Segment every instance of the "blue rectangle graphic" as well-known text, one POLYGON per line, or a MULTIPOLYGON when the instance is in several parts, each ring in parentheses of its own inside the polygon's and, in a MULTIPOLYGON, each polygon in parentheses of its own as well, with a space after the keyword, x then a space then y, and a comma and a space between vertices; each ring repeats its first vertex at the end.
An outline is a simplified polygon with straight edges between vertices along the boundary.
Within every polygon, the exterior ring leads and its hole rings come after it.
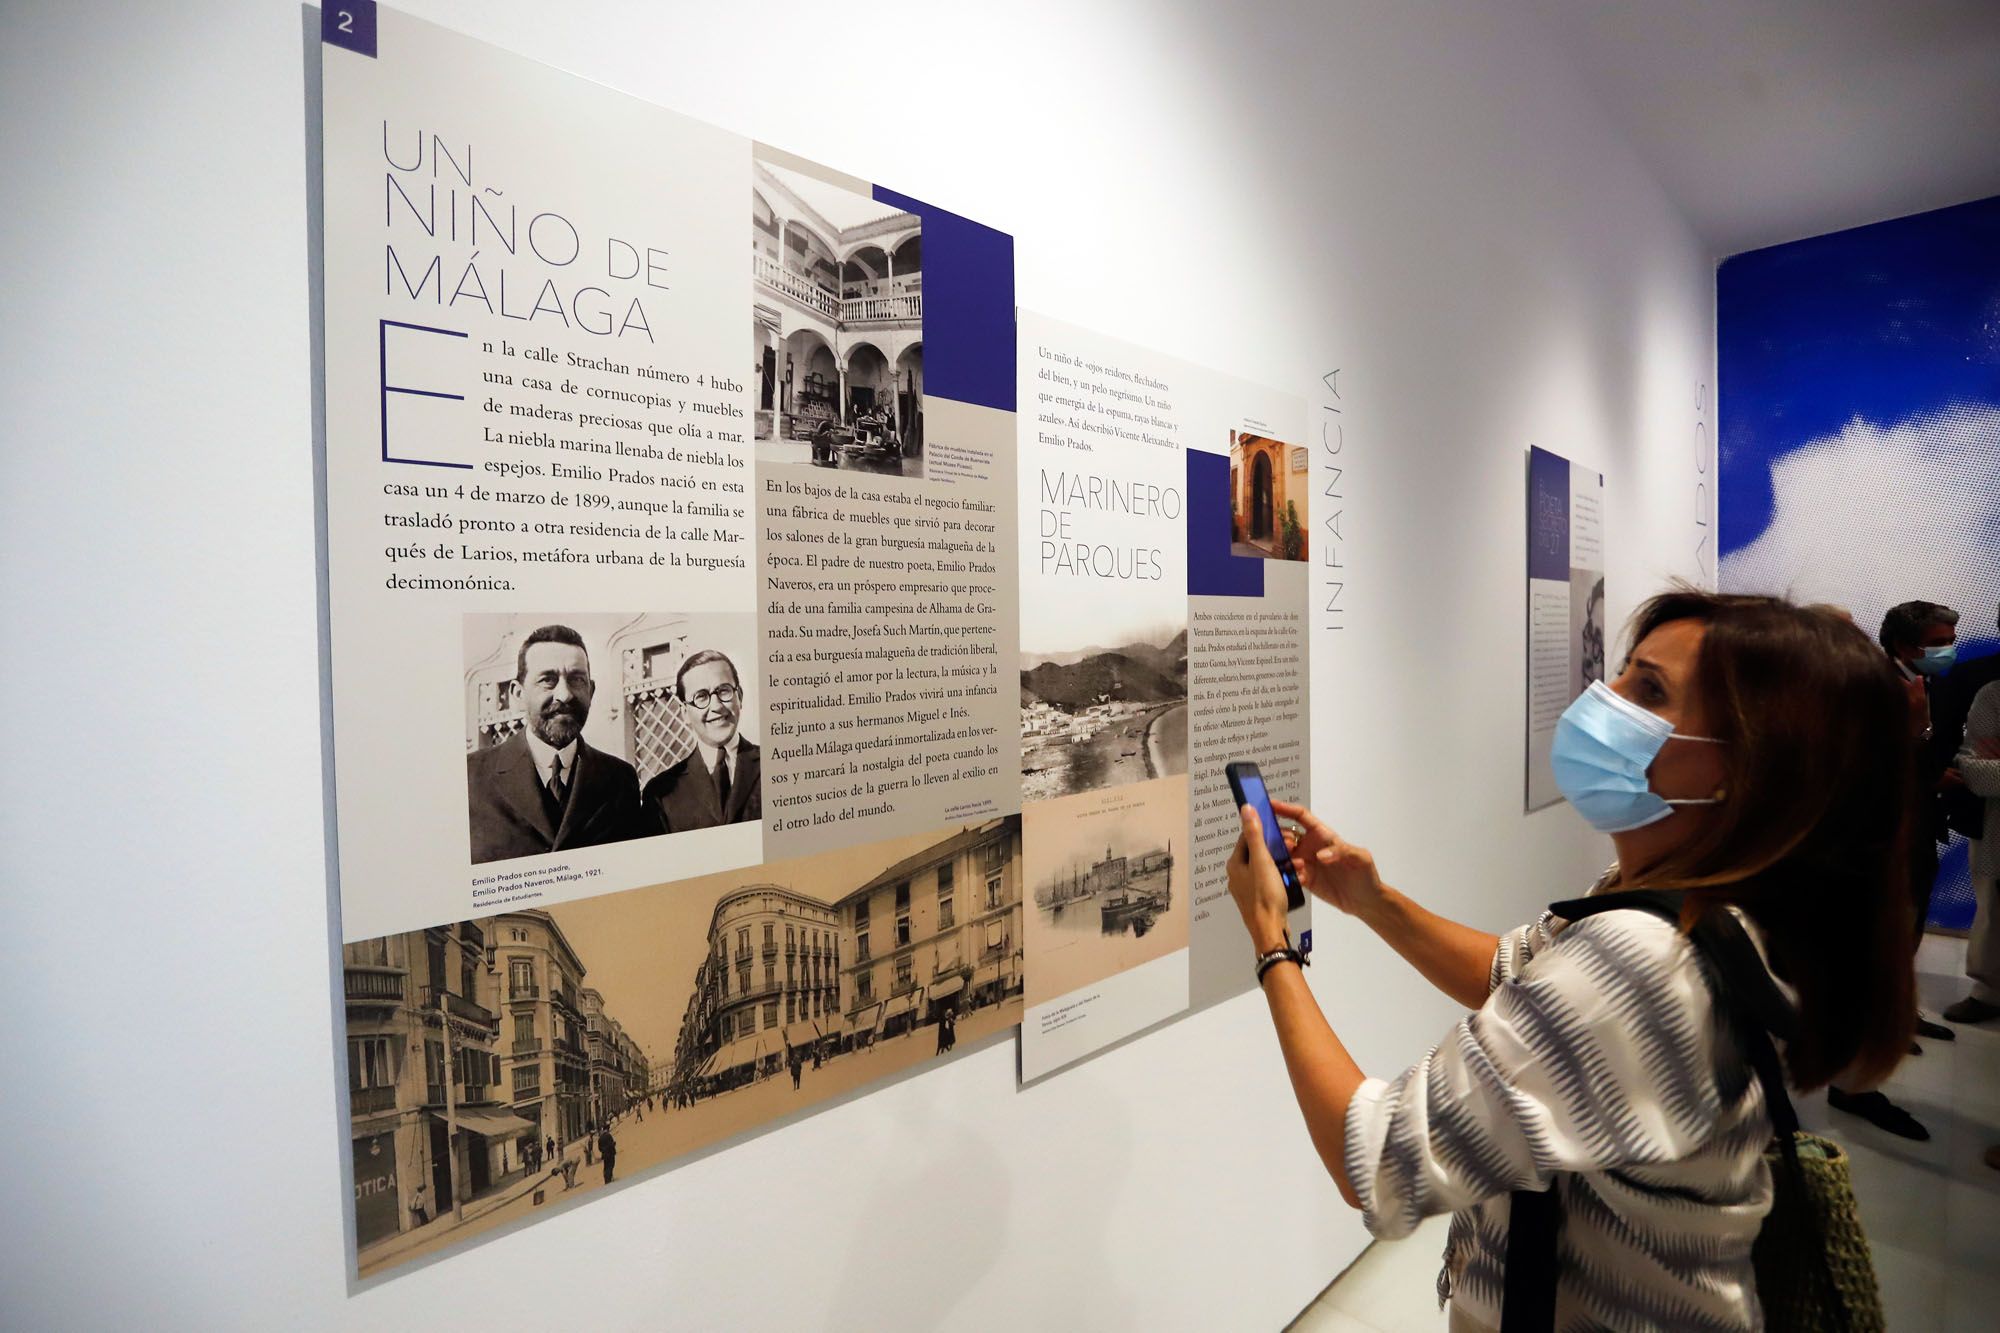
POLYGON ((1565 458, 1531 446, 1528 473, 1528 537, 1527 570, 1529 579, 1553 580, 1567 584, 1570 577, 1570 464, 1565 458))
POLYGON ((1186 452, 1186 519, 1189 595, 1259 597, 1264 593, 1264 559, 1236 556, 1232 552, 1232 512, 1230 500, 1230 461, 1228 456, 1190 450, 1186 452))
POLYGON ((324 43, 341 47, 372 59, 377 57, 377 0, 338 0, 326 4, 322 10, 322 39, 324 43))
POLYGON ((1009 412, 1016 410, 1014 265, 1012 236, 876 185, 875 200, 918 215, 922 219, 925 393, 1009 412))

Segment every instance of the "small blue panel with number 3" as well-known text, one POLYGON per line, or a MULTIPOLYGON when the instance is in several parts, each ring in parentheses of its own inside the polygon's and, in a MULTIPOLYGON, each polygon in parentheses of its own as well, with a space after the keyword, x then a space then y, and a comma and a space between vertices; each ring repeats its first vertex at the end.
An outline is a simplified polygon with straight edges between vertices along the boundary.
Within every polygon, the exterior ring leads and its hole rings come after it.
POLYGON ((341 47, 370 58, 377 57, 377 6, 374 0, 327 0, 322 11, 322 39, 324 43, 341 47))

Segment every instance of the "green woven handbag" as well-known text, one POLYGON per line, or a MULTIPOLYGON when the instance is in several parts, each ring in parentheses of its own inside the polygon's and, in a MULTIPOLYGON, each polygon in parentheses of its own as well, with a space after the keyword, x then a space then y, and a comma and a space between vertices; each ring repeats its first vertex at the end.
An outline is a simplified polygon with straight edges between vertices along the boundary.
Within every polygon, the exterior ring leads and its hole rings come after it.
POLYGON ((1846 1153, 1831 1141, 1800 1130, 1789 1137, 1794 1150, 1788 1154, 1778 1140, 1764 1153, 1774 1184, 1773 1207, 1763 1224, 1753 1252, 1759 1296, 1768 1329, 1820 1333, 1883 1333, 1886 1323, 1869 1244, 1862 1228, 1846 1153))

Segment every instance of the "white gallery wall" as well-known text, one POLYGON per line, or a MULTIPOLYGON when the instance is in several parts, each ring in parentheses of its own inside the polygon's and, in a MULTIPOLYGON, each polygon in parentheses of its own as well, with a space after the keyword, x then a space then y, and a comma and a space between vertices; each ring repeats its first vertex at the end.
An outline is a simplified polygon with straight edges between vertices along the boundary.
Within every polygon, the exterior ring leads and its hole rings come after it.
MULTIPOLYGON (((361 1291, 349 1292, 327 894, 312 459, 302 10, 245 3, 11 5, 0 67, 7 306, 0 363, 0 623, 13 673, 0 786, 0 883, 5 886, 0 1325, 17 1328, 752 1327, 1278 1328, 1358 1252, 1366 1237, 1311 1153, 1259 998, 1232 1000, 1018 1093, 1012 1043, 999 1044, 361 1291)), ((1022 305, 1307 397, 1345 471, 1316 446, 1314 555, 1319 583, 1317 801, 1341 830, 1374 848, 1388 878, 1433 907, 1497 929, 1583 887, 1610 853, 1564 806, 1523 816, 1525 455, 1533 443, 1606 471, 1612 621, 1673 573, 1706 579, 1713 262, 1523 9, 1472 0, 812 5, 408 0, 416 14, 1012 231, 1022 305)), ((1450 1006, 1354 927, 1321 912, 1312 981, 1368 1071, 1393 1075, 1452 1022, 1450 1006)), ((407 667, 385 642, 372 665, 390 693, 407 667)))

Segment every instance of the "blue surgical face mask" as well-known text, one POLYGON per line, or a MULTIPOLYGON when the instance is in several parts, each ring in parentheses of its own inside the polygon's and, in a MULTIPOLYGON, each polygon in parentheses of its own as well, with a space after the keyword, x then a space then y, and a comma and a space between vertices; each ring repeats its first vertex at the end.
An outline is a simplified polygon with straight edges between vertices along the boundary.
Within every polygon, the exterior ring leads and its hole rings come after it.
POLYGON ((1947 673, 1955 664, 1957 655, 1956 644, 1951 644, 1924 648, 1920 657, 1910 664, 1913 670, 1923 675, 1937 675, 1947 673))
POLYGON ((1550 760, 1556 781, 1564 797, 1594 828, 1609 834, 1641 828, 1669 817, 1677 806, 1719 804, 1720 798, 1666 799, 1651 790, 1646 773, 1668 739, 1717 744, 1718 739, 1677 734, 1668 720, 1624 698, 1601 682, 1595 682, 1569 706, 1557 723, 1550 760))

